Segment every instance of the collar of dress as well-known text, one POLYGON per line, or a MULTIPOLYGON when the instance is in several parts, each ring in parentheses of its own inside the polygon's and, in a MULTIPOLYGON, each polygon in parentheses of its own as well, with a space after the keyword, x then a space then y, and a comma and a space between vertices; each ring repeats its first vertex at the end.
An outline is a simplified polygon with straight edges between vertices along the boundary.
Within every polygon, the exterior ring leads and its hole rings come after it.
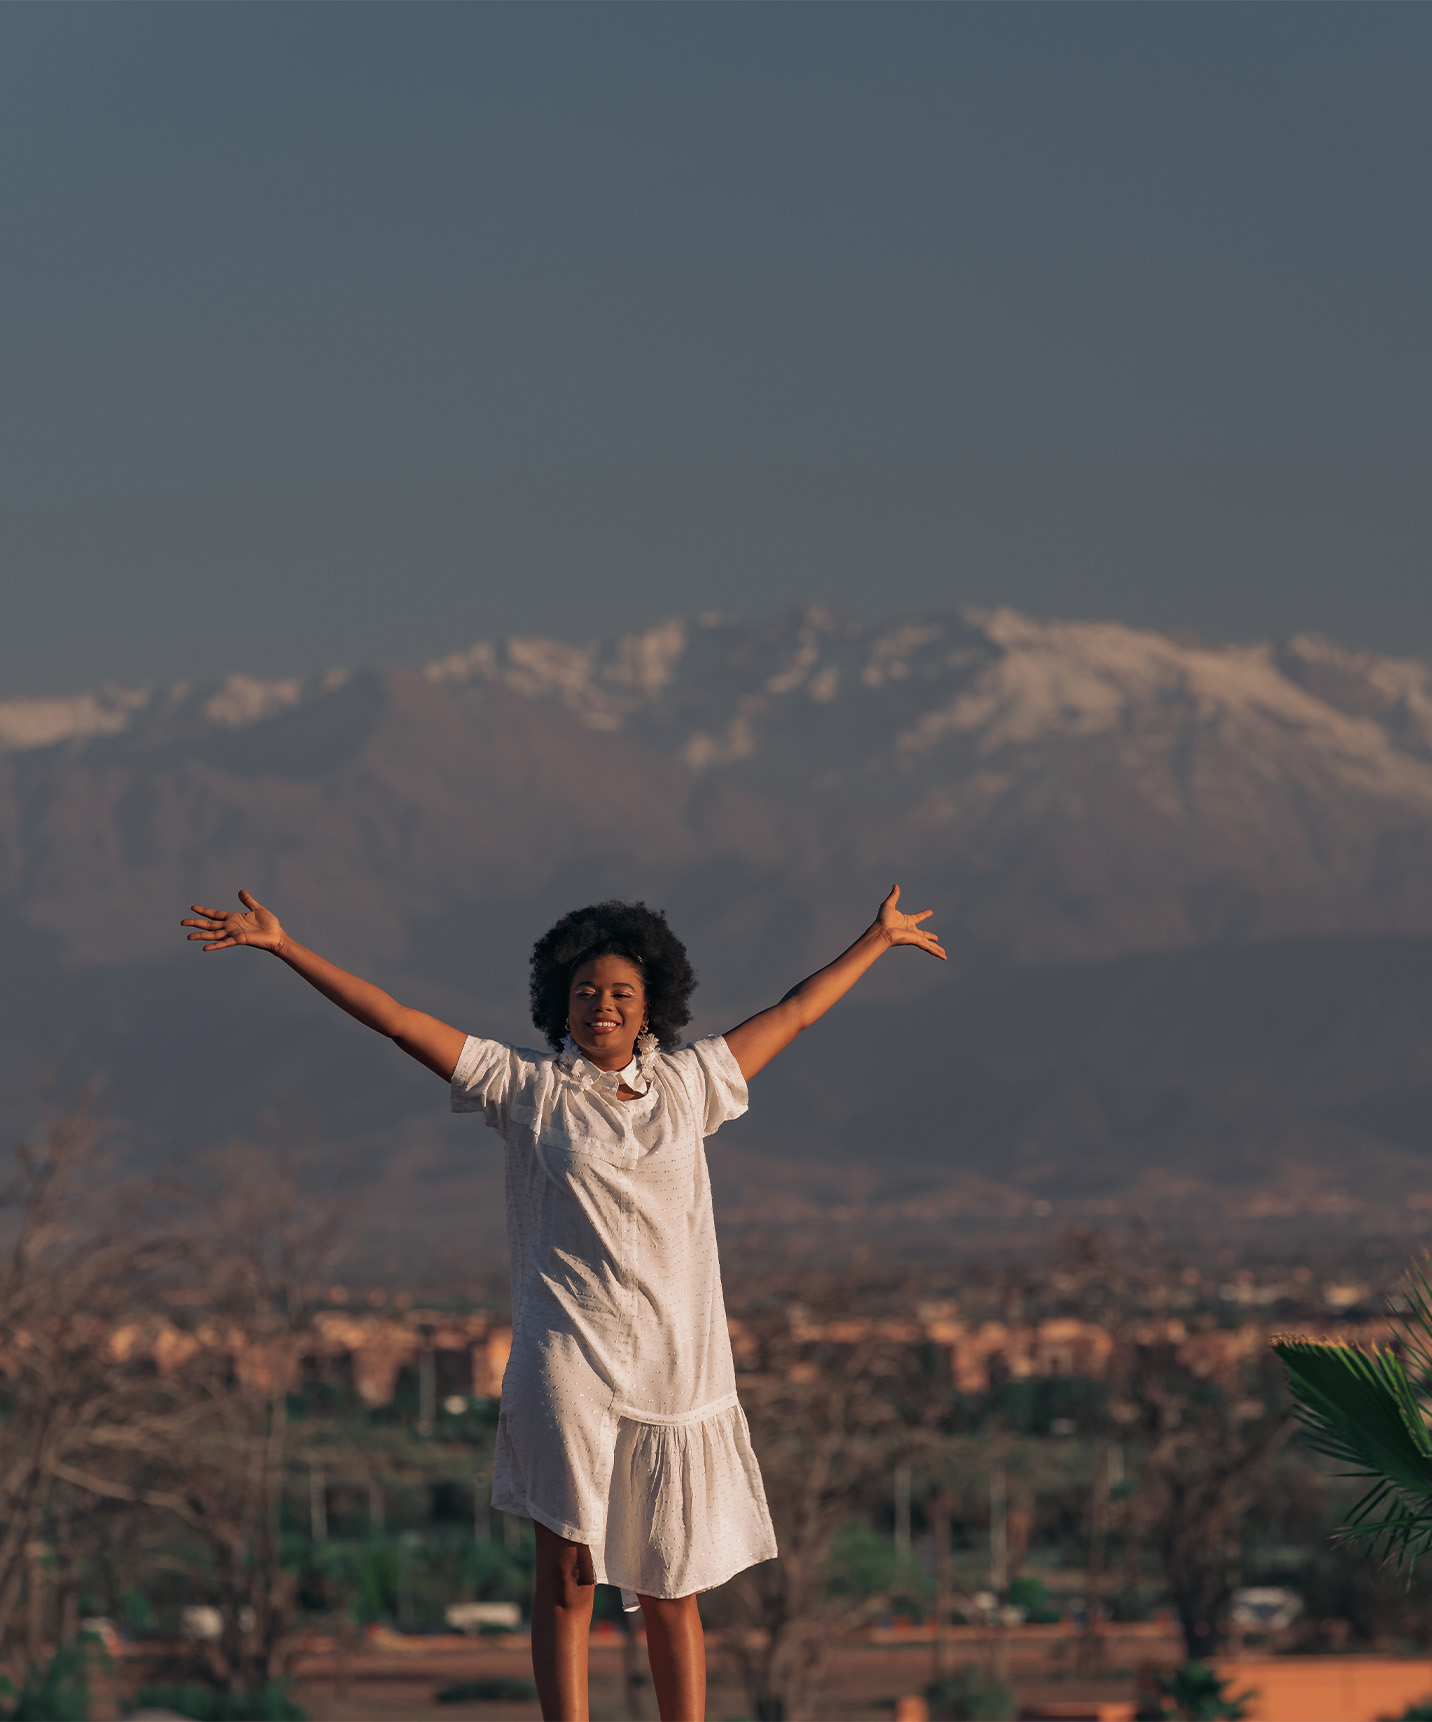
POLYGON ((611 1095, 624 1085, 639 1096, 647 1093, 654 1079, 653 1067, 660 1045, 654 1035, 647 1033, 638 1037, 632 1060, 620 1071, 603 1071, 587 1060, 569 1034, 565 1037, 564 1046, 556 1061, 571 1080, 583 1089, 592 1088, 611 1095))

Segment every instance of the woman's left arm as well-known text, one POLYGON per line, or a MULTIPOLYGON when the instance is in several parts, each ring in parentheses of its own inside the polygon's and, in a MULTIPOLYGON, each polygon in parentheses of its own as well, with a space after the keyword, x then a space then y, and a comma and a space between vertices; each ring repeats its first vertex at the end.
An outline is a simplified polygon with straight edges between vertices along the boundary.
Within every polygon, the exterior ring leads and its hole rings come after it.
POLYGON ((933 933, 920 927, 935 911, 929 910, 907 915, 898 909, 900 889, 897 884, 881 905, 876 921, 839 957, 792 989, 778 1004, 746 1020, 724 1037, 743 1074, 749 1080, 842 997, 884 951, 896 945, 912 945, 945 961, 946 953, 933 933))

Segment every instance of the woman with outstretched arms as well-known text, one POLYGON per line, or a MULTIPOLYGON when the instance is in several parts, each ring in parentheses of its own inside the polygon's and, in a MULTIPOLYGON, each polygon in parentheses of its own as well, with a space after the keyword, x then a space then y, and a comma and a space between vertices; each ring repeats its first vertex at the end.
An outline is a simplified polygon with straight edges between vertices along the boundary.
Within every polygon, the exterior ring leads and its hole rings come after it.
POLYGON ((639 903, 606 902, 569 912, 535 945, 531 971, 532 1017, 551 1050, 531 1051, 469 1036, 334 965, 289 937, 276 916, 244 891, 240 913, 196 906, 182 924, 207 953, 244 945, 273 953, 353 1018, 387 1037, 449 1084, 454 1111, 479 1111, 506 1143, 507 1221, 512 1273, 513 1345, 502 1388, 492 1505, 534 1521, 538 1555, 531 1628, 534 1672, 545 1719, 587 1718, 587 1642, 595 1582, 621 1586, 627 1607, 642 1607, 658 1707, 664 1722, 696 1722, 704 1716, 706 1663, 696 1596, 777 1552, 760 1475, 736 1392, 719 1272, 704 1138, 747 1109, 747 1082, 841 998, 882 953, 903 945, 946 957, 926 922, 932 911, 903 914, 895 886, 868 929, 840 956, 734 1030, 681 1046, 695 974, 663 915, 639 903))

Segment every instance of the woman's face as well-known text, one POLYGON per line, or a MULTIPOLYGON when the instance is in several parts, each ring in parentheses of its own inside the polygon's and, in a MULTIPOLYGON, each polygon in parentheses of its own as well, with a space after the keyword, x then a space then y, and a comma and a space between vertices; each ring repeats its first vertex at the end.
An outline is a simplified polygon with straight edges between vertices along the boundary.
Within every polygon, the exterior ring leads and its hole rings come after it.
POLYGON ((645 1025, 647 1011, 645 989, 640 970, 628 959, 614 955, 602 955, 582 965, 573 973, 568 1000, 568 1028, 574 1042, 590 1061, 605 1070, 621 1070, 631 1060, 635 1041, 645 1025))

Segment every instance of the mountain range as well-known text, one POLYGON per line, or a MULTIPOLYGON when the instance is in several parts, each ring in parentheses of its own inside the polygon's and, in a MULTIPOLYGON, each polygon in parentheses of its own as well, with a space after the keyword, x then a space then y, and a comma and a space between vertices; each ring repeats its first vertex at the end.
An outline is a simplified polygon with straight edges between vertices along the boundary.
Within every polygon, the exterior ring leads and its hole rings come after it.
POLYGON ((363 1197, 387 1256, 497 1251, 498 1160, 425 1073, 345 1020, 277 965, 243 951, 200 957, 177 930, 186 908, 252 889, 304 941, 472 1031, 527 1042, 525 953, 552 918, 574 904, 616 894, 665 906, 699 967, 696 1032, 718 1029, 770 1001, 859 932, 894 879, 909 907, 934 907, 951 964, 893 952, 839 1010, 756 1082, 751 1113, 712 1143, 712 1164, 727 1225, 948 1240, 1038 1218, 1132 1210, 1225 1223, 1415 1229, 1432 1205, 1426 1122, 1432 1107, 1432 668, 1300 636, 1279 644, 1226 645, 1101 624, 966 609, 873 628, 811 608, 762 622, 704 614, 579 647, 539 637, 480 643, 424 666, 0 701, 0 914, 6 960, 4 1090, 14 1123, 49 1081, 60 1094, 93 1077, 126 1155, 146 1165, 261 1133, 308 1143, 319 1177, 363 1197))

